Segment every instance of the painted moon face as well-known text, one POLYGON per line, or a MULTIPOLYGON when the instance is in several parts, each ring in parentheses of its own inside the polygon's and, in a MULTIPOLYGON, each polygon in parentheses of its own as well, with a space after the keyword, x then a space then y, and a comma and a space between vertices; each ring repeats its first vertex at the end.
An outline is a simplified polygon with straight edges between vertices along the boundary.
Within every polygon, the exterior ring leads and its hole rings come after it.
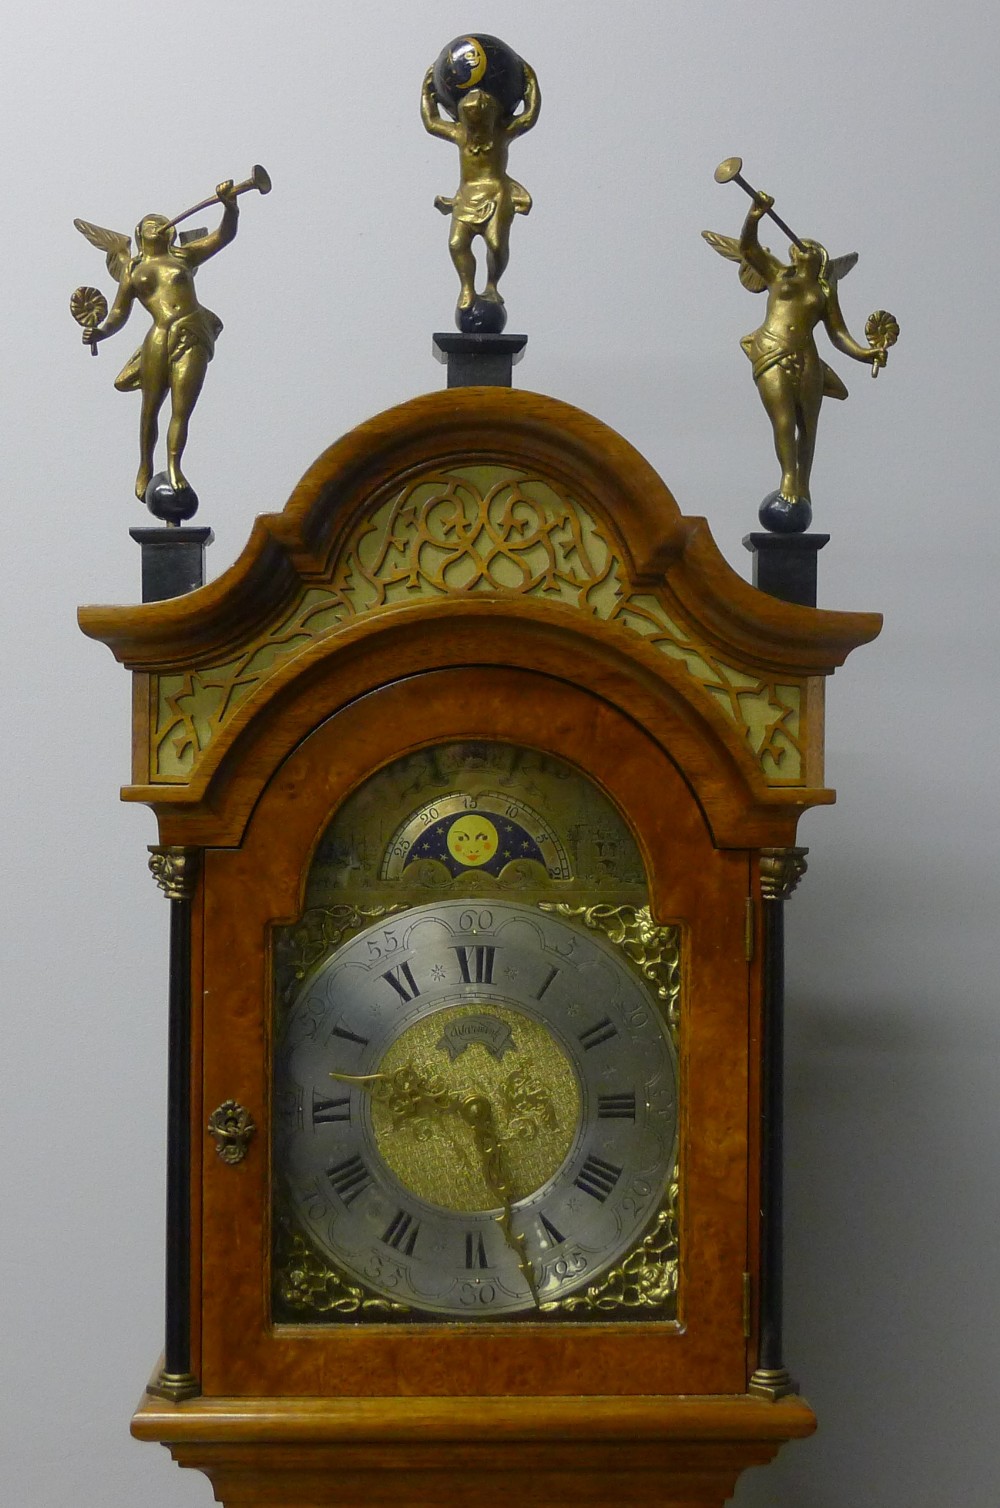
POLYGON ((447 846, 452 857, 464 866, 475 867, 488 863, 496 853, 499 843, 498 832, 493 823, 480 814, 468 814, 457 819, 450 828, 447 835, 447 846))
POLYGON ((484 75, 487 67, 486 53, 477 39, 469 36, 460 50, 456 50, 454 57, 455 64, 469 68, 468 78, 460 81, 456 78, 456 87, 462 90, 472 89, 480 82, 484 75))

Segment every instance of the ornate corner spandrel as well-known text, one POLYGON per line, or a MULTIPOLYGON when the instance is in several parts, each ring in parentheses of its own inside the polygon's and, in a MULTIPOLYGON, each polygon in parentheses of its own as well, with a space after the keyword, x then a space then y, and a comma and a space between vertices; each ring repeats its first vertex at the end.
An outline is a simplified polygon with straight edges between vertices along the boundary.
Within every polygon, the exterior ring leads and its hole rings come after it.
POLYGON ((303 1315, 405 1315, 411 1313, 406 1305, 377 1295, 360 1283, 353 1282, 334 1266, 318 1255, 302 1236, 282 1222, 279 1227, 274 1260, 274 1286, 275 1298, 281 1309, 293 1312, 300 1323, 303 1315))
POLYGON ((200 867, 201 849, 175 846, 150 846, 148 866, 158 886, 171 901, 190 901, 193 896, 200 867))
POLYGON ((677 1047, 680 1009, 681 977, 679 927, 654 924, 649 907, 599 905, 579 906, 566 903, 540 902, 540 909, 579 919, 590 929, 601 932, 653 986, 667 1025, 677 1047))
POLYGON ((775 901, 788 899, 807 870, 806 856, 808 848, 762 848, 760 855, 761 892, 764 900, 775 901))
POLYGON ((582 1315, 588 1313, 613 1314, 634 1314, 640 1311, 656 1311, 661 1317, 674 1318, 676 1311, 679 1271, 678 1225, 679 1191, 678 1180, 671 1182, 664 1205, 657 1214, 651 1228, 639 1244, 621 1260, 581 1292, 541 1305, 542 1312, 582 1315))

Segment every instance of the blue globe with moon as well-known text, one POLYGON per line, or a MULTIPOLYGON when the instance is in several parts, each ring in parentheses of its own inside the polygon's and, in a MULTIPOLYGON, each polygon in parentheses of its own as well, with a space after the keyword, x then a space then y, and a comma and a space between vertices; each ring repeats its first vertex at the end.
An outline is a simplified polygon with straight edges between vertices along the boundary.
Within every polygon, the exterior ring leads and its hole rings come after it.
POLYGON ((485 33, 457 37, 444 48, 434 64, 433 73, 434 89, 442 105, 453 117, 457 117, 458 106, 463 96, 478 88, 498 99, 506 114, 513 114, 523 98, 525 86, 523 61, 509 46, 496 37, 485 33))

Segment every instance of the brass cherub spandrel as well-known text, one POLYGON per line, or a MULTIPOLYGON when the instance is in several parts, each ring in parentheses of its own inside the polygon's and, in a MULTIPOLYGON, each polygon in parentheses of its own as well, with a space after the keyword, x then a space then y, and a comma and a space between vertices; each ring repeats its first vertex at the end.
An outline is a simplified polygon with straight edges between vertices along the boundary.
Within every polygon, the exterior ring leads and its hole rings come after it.
POLYGON ((773 198, 752 188, 741 176, 741 160, 733 157, 720 165, 715 174, 718 183, 735 181, 753 198, 739 240, 707 231, 702 234, 718 253, 740 264, 740 283, 751 292, 768 292, 764 323, 740 342, 752 365, 753 377, 772 426, 775 449, 781 469, 780 487, 762 500, 759 521, 771 532, 797 533, 807 529, 812 519, 810 480, 820 408, 824 397, 847 398, 848 390, 838 375, 820 358, 814 336, 815 327, 822 322, 835 348, 859 361, 871 363, 873 377, 886 363, 888 349, 898 337, 899 326, 887 311, 876 311, 866 324, 867 347, 858 342, 849 334, 839 303, 837 283, 857 262, 857 253, 831 259, 821 243, 798 238, 773 211, 773 198), (759 244, 758 222, 767 213, 791 239, 789 266, 759 244))
POLYGON ((114 334, 126 323, 137 300, 152 318, 151 329, 115 379, 117 391, 141 391, 140 460, 134 491, 159 516, 175 523, 194 515, 198 501, 181 468, 191 418, 223 322, 198 300, 193 278, 200 265, 235 239, 238 223, 237 195, 252 187, 268 193, 271 183, 263 169, 255 168, 253 178, 237 186, 229 179, 218 185, 214 195, 171 220, 161 214, 144 215, 135 229, 135 254, 129 236, 76 218, 74 225, 94 245, 106 253, 106 265, 119 286, 110 311, 98 289, 79 287, 71 298, 71 312, 83 328, 83 340, 96 355, 96 344, 114 334), (177 223, 217 200, 223 207, 222 219, 214 232, 197 232, 186 238, 177 234, 177 223), (172 404, 167 436, 165 474, 154 478, 153 470, 160 412, 168 395, 172 404))
POLYGON ((528 214, 533 203, 527 190, 507 173, 509 142, 534 127, 542 104, 537 78, 532 68, 495 37, 480 35, 452 41, 425 75, 420 108, 426 131, 458 145, 460 158, 460 186, 454 197, 438 196, 433 202, 442 213, 451 215, 449 250, 461 284, 455 323, 464 332, 496 333, 503 329, 507 317, 497 283, 508 264, 510 228, 515 214, 528 214), (487 280, 481 295, 476 293, 476 260, 473 244, 477 236, 485 241, 487 280), (441 117, 441 106, 453 116, 451 120, 441 117), (522 113, 514 113, 523 100, 522 113))

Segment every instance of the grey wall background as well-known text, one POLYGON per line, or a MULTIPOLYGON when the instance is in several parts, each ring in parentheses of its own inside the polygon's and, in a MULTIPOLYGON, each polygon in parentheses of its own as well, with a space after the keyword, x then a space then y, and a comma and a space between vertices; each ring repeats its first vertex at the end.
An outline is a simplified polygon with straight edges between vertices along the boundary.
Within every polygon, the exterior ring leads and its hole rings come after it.
POLYGON ((825 412, 815 473, 816 526, 834 534, 821 560, 823 606, 885 611, 884 633, 830 684, 828 771, 841 803, 802 822, 811 871, 789 908, 788 1355, 822 1421, 820 1434, 741 1483, 738 1508, 986 1508, 996 1502, 998 1062, 996 976, 997 512, 997 11, 983 0, 837 4, 546 0, 467 3, 213 0, 52 0, 42 9, 5 7, 1 142, 6 287, 2 371, 5 974, 0 1149, 3 1166, 1 1496, 21 1508, 194 1508, 212 1501, 208 1483, 127 1437, 128 1418, 160 1346, 166 905, 145 873, 151 816, 116 800, 128 772, 129 677, 74 627, 76 603, 136 600, 139 560, 126 528, 144 518, 131 496, 139 401, 110 387, 144 318, 90 360, 66 309, 74 285, 109 282, 99 256, 71 228, 74 214, 123 230, 153 207, 171 214, 262 160, 275 180, 270 199, 246 199, 239 241, 200 274, 202 297, 227 323, 195 420, 188 461, 215 539, 213 575, 237 556, 256 512, 278 509, 315 455, 365 416, 442 383, 429 333, 448 326, 456 288, 433 195, 455 187, 454 150, 422 133, 416 108, 423 70, 448 38, 473 26, 501 33, 537 66, 545 101, 539 127, 515 147, 511 168, 536 196, 532 218, 517 223, 505 290, 513 328, 531 334, 517 382, 583 406, 622 431, 660 470, 686 512, 707 515, 723 552, 747 572, 740 540, 776 477, 768 430, 737 343, 760 313, 698 231, 737 232, 746 201, 711 180, 717 161, 736 152, 799 232, 862 255, 841 296, 855 333, 878 306, 895 311, 904 333, 881 380, 835 356, 853 396, 825 412))

